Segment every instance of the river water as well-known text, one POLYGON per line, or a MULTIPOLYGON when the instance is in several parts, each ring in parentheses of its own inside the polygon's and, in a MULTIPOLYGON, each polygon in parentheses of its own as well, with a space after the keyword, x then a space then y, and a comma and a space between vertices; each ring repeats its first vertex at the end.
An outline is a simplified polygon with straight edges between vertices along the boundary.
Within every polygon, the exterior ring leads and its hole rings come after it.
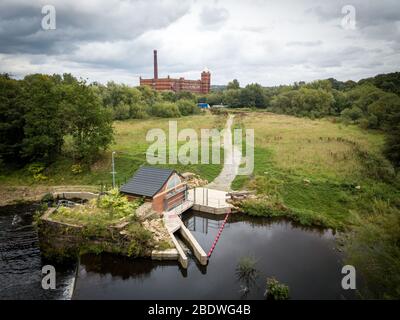
MULTIPOLYGON (((134 259, 108 254, 82 256, 78 268, 74 265, 55 265, 57 272, 57 290, 43 290, 41 286, 42 275, 41 268, 48 263, 41 256, 36 229, 33 225, 33 215, 38 208, 38 204, 23 204, 10 206, 0 207, 0 299, 173 299, 264 299, 266 277, 274 277, 289 286, 291 299, 339 299, 354 298, 351 294, 341 289, 341 280, 342 256, 335 248, 334 236, 331 231, 303 228, 286 221, 273 221, 261 218, 244 218, 234 214, 230 216, 207 266, 200 266, 193 257, 190 257, 188 270, 183 269, 175 262, 159 262, 146 259, 134 259), (238 277, 237 268, 239 260, 244 257, 250 257, 255 261, 256 275, 251 283, 245 282, 238 277)), ((183 220, 203 248, 208 252, 225 217, 192 212, 184 213, 183 220)))
MULTIPOLYGON (((346 299, 354 297, 341 288, 341 279, 342 257, 335 247, 334 236, 331 231, 301 228, 286 221, 275 221, 259 218, 240 218, 233 214, 228 221, 207 266, 199 266, 194 258, 190 259, 188 269, 184 270, 174 262, 158 262, 147 260, 134 260, 106 254, 100 255, 86 255, 81 258, 73 299, 264 299, 265 287, 267 277, 274 277, 289 286, 291 299, 346 299), (256 278, 250 283, 240 280, 237 273, 238 261, 244 257, 250 257, 256 261, 256 278)), ((185 223, 206 252, 211 247, 224 218, 195 212, 183 213, 185 223)))
POLYGON ((39 204, 20 204, 0 207, 0 300, 9 299, 71 299, 76 267, 72 265, 55 265, 56 271, 56 290, 44 290, 41 285, 42 277, 42 267, 48 263, 42 259, 40 251, 37 232, 32 223, 35 211, 39 208, 39 204))

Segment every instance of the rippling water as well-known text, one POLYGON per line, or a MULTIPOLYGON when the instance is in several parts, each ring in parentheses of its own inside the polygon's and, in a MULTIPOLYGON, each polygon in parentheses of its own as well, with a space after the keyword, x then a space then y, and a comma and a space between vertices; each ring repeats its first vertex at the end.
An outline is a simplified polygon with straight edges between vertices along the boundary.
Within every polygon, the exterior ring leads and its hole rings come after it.
POLYGON ((75 270, 74 266, 63 266, 59 265, 55 266, 57 273, 55 290, 43 290, 41 286, 41 281, 43 276, 41 272, 42 266, 47 264, 41 257, 37 232, 35 228, 32 224, 33 220, 33 215, 38 208, 40 204, 20 204, 0 207, 0 299, 70 299, 72 292, 72 287, 74 280, 75 270))

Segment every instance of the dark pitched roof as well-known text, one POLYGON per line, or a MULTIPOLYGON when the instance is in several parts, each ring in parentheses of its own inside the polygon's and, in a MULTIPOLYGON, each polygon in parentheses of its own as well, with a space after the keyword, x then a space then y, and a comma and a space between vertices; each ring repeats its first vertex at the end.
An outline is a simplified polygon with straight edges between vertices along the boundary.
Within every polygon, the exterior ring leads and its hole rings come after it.
POLYGON ((153 167, 140 167, 133 177, 125 184, 120 188, 120 192, 131 194, 143 196, 152 197, 158 192, 169 178, 176 170, 170 169, 159 168, 153 167))

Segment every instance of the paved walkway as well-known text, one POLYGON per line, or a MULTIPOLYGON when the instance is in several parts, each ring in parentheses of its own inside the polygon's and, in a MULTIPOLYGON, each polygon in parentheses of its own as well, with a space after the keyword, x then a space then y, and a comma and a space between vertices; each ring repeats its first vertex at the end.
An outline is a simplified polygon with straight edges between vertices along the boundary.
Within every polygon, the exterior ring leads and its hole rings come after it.
POLYGON ((242 157, 241 150, 237 147, 233 145, 232 132, 231 126, 232 127, 234 115, 229 115, 226 126, 223 139, 224 139, 224 165, 222 170, 218 176, 209 184, 205 187, 213 189, 224 191, 231 191, 231 183, 235 178, 238 172, 242 157))
POLYGON ((227 192, 219 190, 199 187, 189 190, 188 195, 188 199, 195 204, 207 206, 215 208, 220 208, 231 207, 231 204, 226 202, 227 196, 227 192))

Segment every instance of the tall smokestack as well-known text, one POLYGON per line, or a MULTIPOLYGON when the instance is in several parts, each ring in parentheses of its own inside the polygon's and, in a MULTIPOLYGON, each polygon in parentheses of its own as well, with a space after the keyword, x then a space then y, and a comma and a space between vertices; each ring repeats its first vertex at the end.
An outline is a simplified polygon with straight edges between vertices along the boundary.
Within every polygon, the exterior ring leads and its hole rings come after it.
POLYGON ((157 54, 157 50, 154 50, 154 79, 158 79, 158 69, 157 54))

